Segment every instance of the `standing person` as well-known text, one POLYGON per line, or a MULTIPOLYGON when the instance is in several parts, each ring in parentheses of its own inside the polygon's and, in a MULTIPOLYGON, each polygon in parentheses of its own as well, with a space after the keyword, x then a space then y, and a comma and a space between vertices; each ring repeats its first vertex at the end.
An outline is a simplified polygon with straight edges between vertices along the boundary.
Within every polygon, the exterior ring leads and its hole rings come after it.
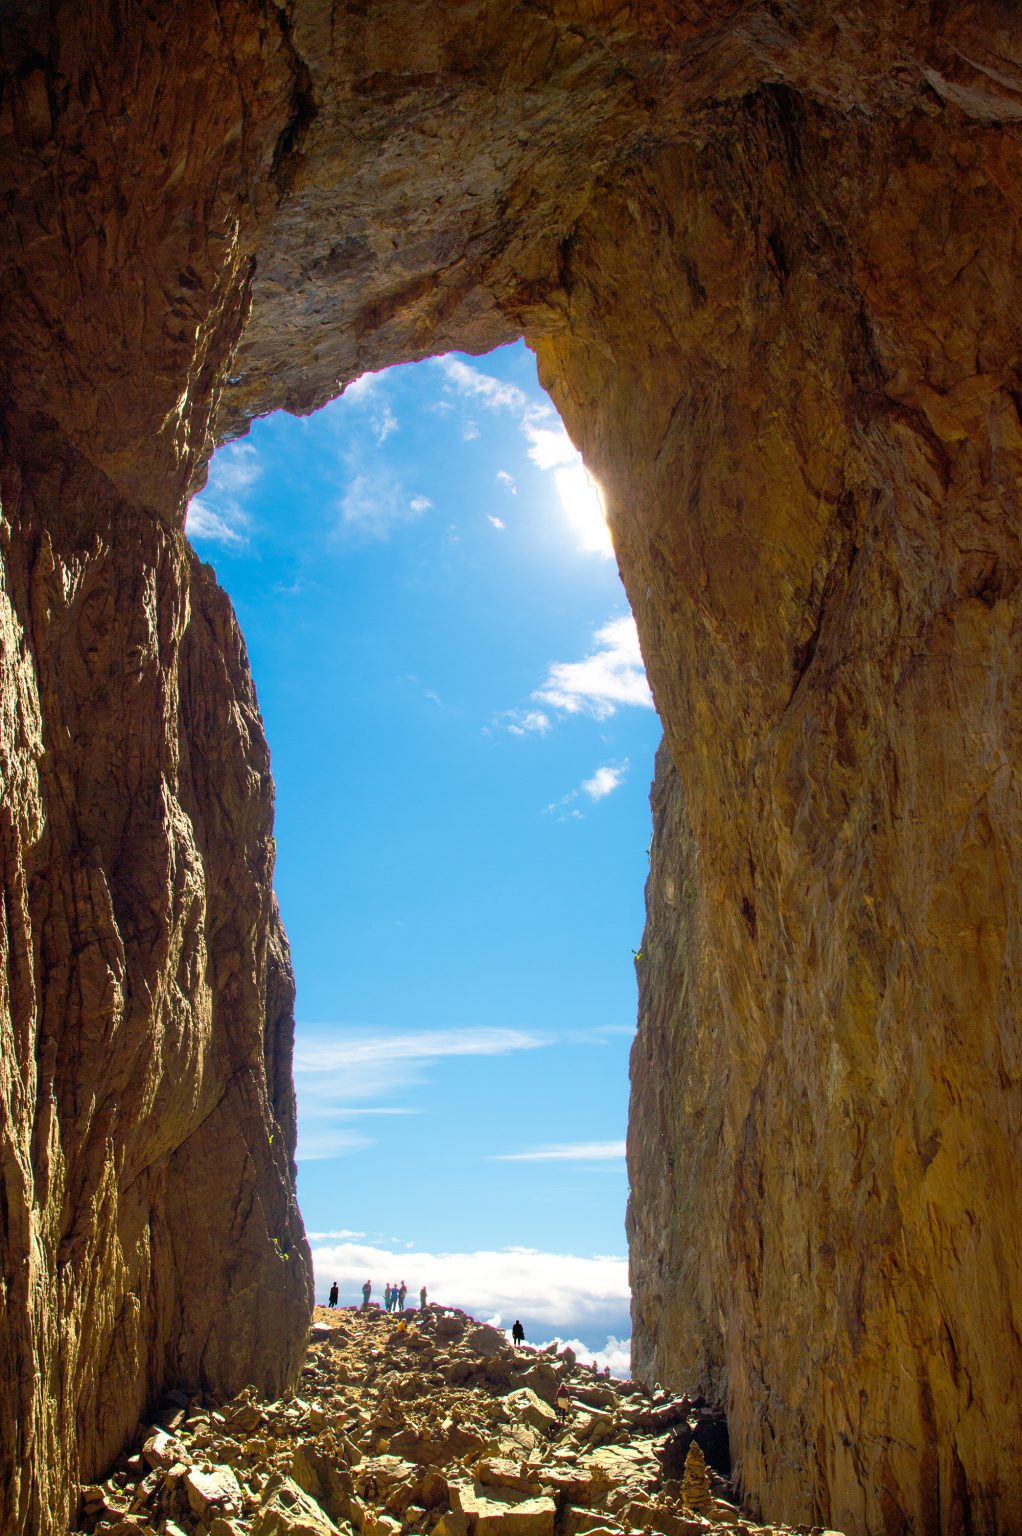
POLYGON ((427 1305, 427 1288, 424 1284, 420 1290, 420 1309, 425 1312, 427 1305))
POLYGON ((371 1281, 367 1280, 362 1287, 363 1301, 363 1309, 368 1308, 370 1300, 372 1288, 371 1281))
POLYGON ((399 1310, 403 1312, 405 1309, 407 1290, 406 1282, 402 1279, 398 1293, 398 1304, 399 1310))
POLYGON ((562 1381, 557 1386, 555 1397, 555 1409, 558 1419, 566 1419, 571 1405, 570 1393, 566 1383, 562 1381))
POLYGON ((339 1296, 339 1289, 338 1284, 335 1280, 332 1285, 329 1292, 328 1305, 331 1309, 337 1307, 339 1296))
POLYGON ((392 1297, 392 1287, 388 1282, 385 1286, 384 1297, 385 1309, 388 1314, 391 1311, 392 1297))
POLYGON ((520 1346, 524 1341, 525 1337, 525 1332, 522 1324, 520 1320, 516 1319, 512 1328, 512 1338, 516 1348, 520 1346))

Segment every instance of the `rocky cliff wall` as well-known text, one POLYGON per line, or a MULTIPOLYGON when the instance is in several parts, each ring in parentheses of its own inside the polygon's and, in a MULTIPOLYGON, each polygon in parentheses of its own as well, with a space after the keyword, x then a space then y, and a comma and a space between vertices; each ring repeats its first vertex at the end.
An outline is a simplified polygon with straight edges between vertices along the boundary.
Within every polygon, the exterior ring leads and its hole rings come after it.
POLYGON ((232 1390, 251 1380, 277 1391, 300 1366, 310 1302, 308 1254, 294 1196, 294 1104, 289 1072, 293 991, 288 954, 272 899, 272 785, 245 653, 226 598, 176 535, 130 504, 42 422, 15 423, 8 414, 5 447, 12 453, 3 480, 3 710, 0 728, 0 829, 4 883, 2 1026, 0 1394, 0 1527, 6 1532, 63 1530, 79 1479, 110 1461, 158 1391, 173 1383, 232 1390))
POLYGON ((744 1485, 766 1509, 855 1531, 1014 1529, 1019 1523, 1015 1338, 1022 1299, 1013 1254, 1020 1205, 1018 1027, 1013 995, 1018 916, 1019 521, 1018 302, 1012 139, 991 126, 923 110, 881 130, 770 86, 718 117, 703 147, 652 156, 576 230, 569 326, 539 349, 563 412, 609 492, 615 536, 677 771, 676 792, 662 779, 654 798, 671 836, 659 839, 640 974, 642 1016, 634 1060, 630 1156, 637 1353, 655 1375, 726 1395, 744 1485), (607 244, 605 228, 628 229, 628 243, 607 244))
POLYGON ((182 546, 182 508, 214 441, 270 407, 313 408, 361 370, 451 347, 481 349, 525 333, 569 428, 601 481, 676 775, 662 768, 630 1142, 637 1353, 646 1370, 727 1398, 746 1494, 770 1513, 870 1531, 1009 1531, 1019 1527, 1019 1032, 1013 990, 1018 944, 1018 236, 1022 45, 1012 5, 875 4, 553 0, 527 5, 241 0, 111 9, 56 0, 0 18, 0 417, 4 446, 3 873, 5 894, 3 1336, 5 1518, 18 1533, 58 1522, 69 1476, 108 1457, 152 1383, 199 1374, 280 1382, 291 1368, 307 1285, 292 1199, 287 973, 270 887, 268 778, 247 672, 227 608, 182 546), (261 1339, 242 1329, 236 1361, 221 1352, 213 1322, 243 1293, 265 1297, 261 1339), (194 1249, 194 1190, 209 1231, 194 1249))

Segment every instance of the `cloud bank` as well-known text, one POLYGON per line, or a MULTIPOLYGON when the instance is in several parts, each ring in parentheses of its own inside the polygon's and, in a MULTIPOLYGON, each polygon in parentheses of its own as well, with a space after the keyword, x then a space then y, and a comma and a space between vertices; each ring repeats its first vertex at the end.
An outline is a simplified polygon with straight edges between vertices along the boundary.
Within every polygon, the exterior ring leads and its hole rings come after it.
POLYGON ((313 1244, 317 1299, 324 1301, 332 1280, 338 1280, 343 1305, 361 1301, 361 1284, 368 1278, 373 1281, 373 1299, 381 1300, 384 1285, 405 1279, 416 1302, 421 1285, 426 1284, 432 1302, 461 1308, 479 1318, 505 1328, 520 1317, 530 1341, 547 1341, 555 1335, 572 1344, 583 1359, 594 1350, 614 1348, 616 1358, 602 1363, 621 1364, 623 1343, 629 1332, 630 1297, 626 1258, 614 1256, 586 1257, 521 1248, 444 1253, 376 1246, 365 1242, 347 1241, 313 1244))

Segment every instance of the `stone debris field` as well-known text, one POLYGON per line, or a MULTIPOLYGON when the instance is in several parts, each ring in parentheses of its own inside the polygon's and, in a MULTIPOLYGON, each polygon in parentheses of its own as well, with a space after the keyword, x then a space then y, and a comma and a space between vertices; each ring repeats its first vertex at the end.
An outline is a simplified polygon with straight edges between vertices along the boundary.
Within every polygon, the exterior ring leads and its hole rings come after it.
POLYGON ((139 1426, 134 1449, 103 1483, 82 1487, 78 1531, 93 1536, 427 1536, 623 1536, 633 1532, 694 1536, 724 1531, 750 1536, 769 1530, 744 1517, 730 1498, 730 1486, 704 1460, 703 1443, 718 1460, 727 1440, 720 1420, 683 1399, 595 1375, 568 1350, 514 1350, 502 1332, 452 1308, 402 1314, 317 1308, 299 1391, 267 1404, 246 1391, 222 1405, 172 1392, 149 1424, 139 1426), (562 1419, 553 1405, 562 1381, 572 1395, 570 1409, 562 1419))

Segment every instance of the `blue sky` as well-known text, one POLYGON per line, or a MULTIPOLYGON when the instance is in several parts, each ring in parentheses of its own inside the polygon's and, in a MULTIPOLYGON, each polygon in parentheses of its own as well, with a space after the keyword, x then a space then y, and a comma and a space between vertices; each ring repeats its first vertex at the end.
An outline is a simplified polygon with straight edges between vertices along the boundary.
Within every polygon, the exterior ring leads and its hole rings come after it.
POLYGON ((452 356, 367 376, 311 418, 269 417, 215 456, 206 489, 189 510, 188 535, 233 598, 249 651, 277 781, 277 886, 298 982, 299 1193, 316 1260, 318 1293, 337 1277, 348 1301, 370 1267, 379 1292, 390 1277, 493 1317, 517 1310, 533 1336, 574 1335, 591 1348, 627 1334, 624 1230, 627 1057, 636 1015, 632 950, 639 945, 649 834, 648 788, 659 729, 595 491, 537 379, 533 357, 520 343, 480 359, 452 356))

